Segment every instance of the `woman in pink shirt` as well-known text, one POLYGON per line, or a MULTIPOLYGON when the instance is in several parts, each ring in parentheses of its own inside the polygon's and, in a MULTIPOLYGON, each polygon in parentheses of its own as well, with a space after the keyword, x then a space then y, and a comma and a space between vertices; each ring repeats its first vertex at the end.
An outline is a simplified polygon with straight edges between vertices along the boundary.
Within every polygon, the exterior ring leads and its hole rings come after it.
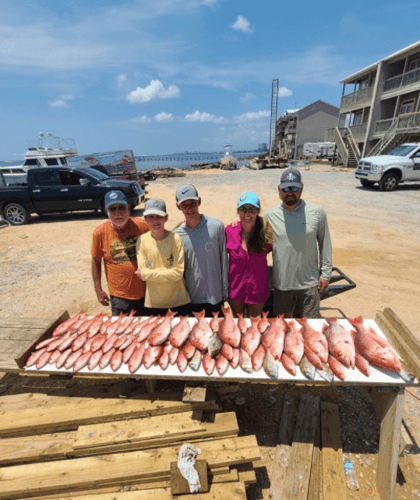
POLYGON ((252 192, 243 192, 238 199, 237 209, 240 222, 229 225, 225 228, 226 240, 226 247, 229 257, 229 302, 235 314, 242 313, 247 309, 249 316, 258 316, 262 311, 265 302, 269 295, 267 254, 271 251, 273 240, 272 230, 260 215, 260 201, 258 195, 252 192))

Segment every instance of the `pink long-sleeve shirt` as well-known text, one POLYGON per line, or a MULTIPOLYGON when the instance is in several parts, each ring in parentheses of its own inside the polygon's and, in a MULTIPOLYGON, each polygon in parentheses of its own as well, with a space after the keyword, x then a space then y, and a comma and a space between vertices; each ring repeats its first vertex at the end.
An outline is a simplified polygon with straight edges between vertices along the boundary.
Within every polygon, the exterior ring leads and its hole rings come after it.
POLYGON ((242 236, 241 238, 242 227, 240 221, 235 228, 229 225, 225 228, 226 240, 226 247, 229 257, 229 296, 232 300, 249 304, 259 304, 265 302, 269 295, 267 255, 271 249, 271 245, 267 244, 263 254, 248 253, 241 245, 242 236))

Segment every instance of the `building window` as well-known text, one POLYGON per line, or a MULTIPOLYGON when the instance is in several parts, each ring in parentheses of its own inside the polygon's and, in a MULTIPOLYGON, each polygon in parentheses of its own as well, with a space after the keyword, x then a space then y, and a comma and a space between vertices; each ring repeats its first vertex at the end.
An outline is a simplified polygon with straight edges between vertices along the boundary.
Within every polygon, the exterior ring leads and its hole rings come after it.
POLYGON ((414 99, 411 100, 403 101, 400 108, 400 115, 410 113, 414 111, 414 99))

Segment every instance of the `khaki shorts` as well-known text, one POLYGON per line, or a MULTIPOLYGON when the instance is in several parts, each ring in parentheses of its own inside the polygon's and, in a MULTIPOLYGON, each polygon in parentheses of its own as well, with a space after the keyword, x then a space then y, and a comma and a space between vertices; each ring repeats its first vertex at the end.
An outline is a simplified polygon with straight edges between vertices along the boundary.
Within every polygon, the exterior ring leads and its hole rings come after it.
POLYGON ((304 317, 314 319, 321 318, 320 311, 320 294, 317 286, 304 290, 299 290, 283 291, 274 289, 274 300, 273 311, 275 317, 280 314, 284 314, 287 317, 304 317))

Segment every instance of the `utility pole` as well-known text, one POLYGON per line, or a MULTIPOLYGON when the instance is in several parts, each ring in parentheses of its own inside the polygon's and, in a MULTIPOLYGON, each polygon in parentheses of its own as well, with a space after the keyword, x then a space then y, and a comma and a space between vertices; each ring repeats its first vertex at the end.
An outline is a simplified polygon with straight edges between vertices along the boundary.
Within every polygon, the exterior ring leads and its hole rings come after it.
POLYGON ((277 119, 278 97, 278 92, 279 80, 273 78, 272 83, 271 111, 270 132, 270 146, 269 155, 270 159, 274 154, 275 146, 275 141, 276 123, 277 119))

